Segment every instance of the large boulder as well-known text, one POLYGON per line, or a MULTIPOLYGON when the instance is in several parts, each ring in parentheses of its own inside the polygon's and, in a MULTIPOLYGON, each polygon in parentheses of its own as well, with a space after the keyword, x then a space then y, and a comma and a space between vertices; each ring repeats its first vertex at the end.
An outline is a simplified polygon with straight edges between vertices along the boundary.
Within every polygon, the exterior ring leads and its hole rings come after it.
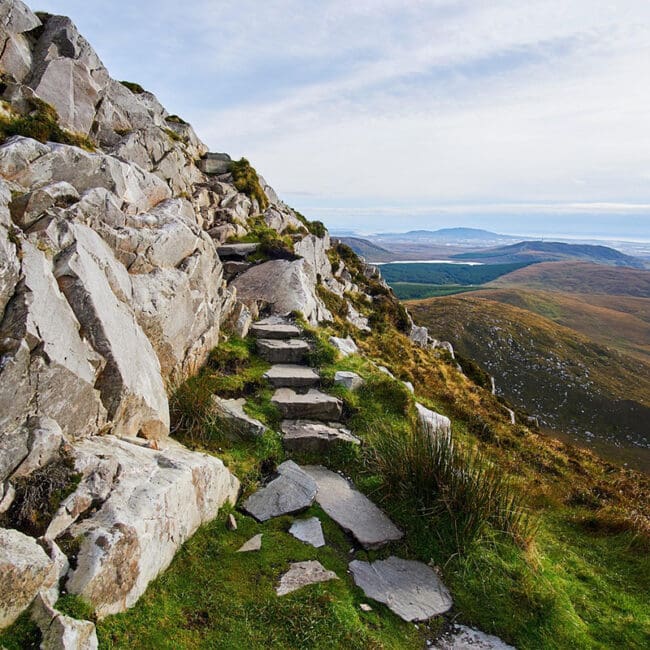
POLYGON ((269 308, 274 314, 285 315, 295 311, 300 312, 313 325, 323 320, 332 320, 331 314, 316 294, 316 286, 313 270, 305 258, 293 261, 283 260, 275 260, 254 266, 237 277, 232 284, 237 290, 239 299, 246 304, 269 308))
POLYGON ((93 346, 106 361, 106 366, 96 382, 116 433, 127 435, 142 435, 148 438, 161 438, 169 433, 169 408, 159 362, 151 343, 136 320, 128 301, 132 291, 130 278, 104 241, 92 229, 80 224, 69 225, 74 242, 57 258, 56 275, 60 285, 93 346))
POLYGON ((4 0, 0 5, 0 68, 11 75, 18 81, 23 81, 31 71, 32 63, 32 55, 29 41, 24 33, 38 27, 41 23, 38 17, 23 3, 17 0, 4 0))
POLYGON ((13 389, 0 391, 0 437, 20 426, 31 415, 46 415, 57 421, 64 431, 74 436, 92 434, 105 422, 106 412, 95 385, 104 367, 104 361, 82 336, 79 322, 59 288, 51 269, 51 264, 42 252, 26 241, 21 241, 22 279, 5 311, 5 316, 0 325, 0 338, 2 342, 3 362, 0 368, 0 383, 13 389), (72 402, 76 408, 69 408, 72 402))
POLYGON ((58 581, 58 572, 55 564, 34 539, 16 530, 0 528, 0 629, 10 625, 31 603, 41 590, 48 591, 58 581))
POLYGON ((70 574, 66 584, 67 591, 80 595, 94 605, 99 616, 120 612, 132 606, 144 592, 149 582, 168 566, 178 549, 200 526, 216 516, 220 507, 227 502, 235 504, 240 484, 218 458, 190 451, 172 441, 166 441, 163 451, 143 446, 110 436, 85 439, 76 446, 77 453, 93 458, 98 466, 108 456, 116 459, 119 466, 110 494, 97 511, 69 528, 69 535, 83 540, 77 556, 77 566, 70 574))

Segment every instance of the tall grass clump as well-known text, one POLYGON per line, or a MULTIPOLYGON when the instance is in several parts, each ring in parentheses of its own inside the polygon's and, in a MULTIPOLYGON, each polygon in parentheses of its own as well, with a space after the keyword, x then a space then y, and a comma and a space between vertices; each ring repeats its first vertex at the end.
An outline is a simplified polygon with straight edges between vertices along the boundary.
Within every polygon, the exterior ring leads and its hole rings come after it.
POLYGON ((451 552, 464 552, 473 543, 491 531, 501 532, 513 538, 518 544, 525 546, 531 539, 536 525, 526 508, 524 496, 496 466, 491 463, 478 451, 465 449, 454 442, 451 436, 438 433, 431 428, 420 425, 407 432, 383 429, 380 424, 369 448, 370 465, 381 477, 389 496, 415 508, 417 513, 428 518, 431 532, 439 536, 441 544, 451 552))
POLYGON ((268 200, 261 186, 257 172, 246 158, 242 158, 238 161, 233 161, 230 167, 230 171, 233 177, 234 184, 238 191, 246 194, 252 199, 256 199, 261 211, 267 210, 268 204, 268 200))

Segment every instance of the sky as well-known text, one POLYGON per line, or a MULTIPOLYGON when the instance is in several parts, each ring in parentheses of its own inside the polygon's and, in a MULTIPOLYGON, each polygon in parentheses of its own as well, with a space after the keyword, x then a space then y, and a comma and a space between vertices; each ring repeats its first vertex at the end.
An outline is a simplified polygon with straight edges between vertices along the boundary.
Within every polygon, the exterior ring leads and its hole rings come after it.
POLYGON ((69 15, 96 50, 114 78, 136 81, 156 94, 169 111, 190 121, 211 150, 247 157, 288 204, 331 227, 368 232, 463 226, 516 234, 596 235, 650 240, 650 0, 201 0, 112 0, 27 0, 31 8, 69 15))

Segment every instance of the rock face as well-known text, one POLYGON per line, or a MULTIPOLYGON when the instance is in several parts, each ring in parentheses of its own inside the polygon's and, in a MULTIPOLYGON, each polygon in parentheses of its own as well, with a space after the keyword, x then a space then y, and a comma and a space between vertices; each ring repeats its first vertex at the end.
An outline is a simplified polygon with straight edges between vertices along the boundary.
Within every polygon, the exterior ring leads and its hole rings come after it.
POLYGON ((102 616, 123 611, 134 604, 152 579, 168 566, 178 548, 199 526, 215 517, 220 507, 226 502, 235 503, 240 485, 219 459, 189 451, 176 443, 168 442, 166 448, 161 451, 111 437, 86 439, 76 447, 80 466, 85 466, 87 475, 100 472, 108 457, 116 460, 118 465, 109 494, 98 511, 68 528, 70 536, 83 539, 77 558, 77 566, 70 574, 66 584, 68 591, 82 596, 95 606, 98 615, 102 616))
POLYGON ((33 600, 40 591, 47 591, 55 585, 58 579, 58 573, 54 563, 35 540, 15 530, 0 529, 0 629, 11 624, 18 616, 33 600))
POLYGON ((317 490, 316 484, 311 477, 292 461, 286 461, 277 468, 278 476, 267 485, 249 497, 241 507, 258 521, 262 522, 274 517, 298 512, 307 508, 313 503, 317 490))
POLYGON ((331 471, 319 466, 305 466, 304 470, 316 483, 318 488, 316 499, 319 504, 330 517, 346 531, 351 533, 365 549, 375 549, 380 548, 390 542, 401 539, 403 534, 380 509, 362 494, 356 490, 342 477, 331 471))
POLYGON ((453 604, 449 592, 433 570, 422 563, 405 560, 392 556, 385 560, 380 560, 370 563, 354 560, 349 566, 356 584, 361 587, 367 596, 385 604, 405 621, 423 621, 448 611, 453 604))
POLYGON ((325 569, 319 561, 306 561, 302 562, 292 563, 288 572, 281 577, 280 583, 276 590, 277 596, 282 596, 309 585, 328 581, 339 577, 333 572, 325 569))

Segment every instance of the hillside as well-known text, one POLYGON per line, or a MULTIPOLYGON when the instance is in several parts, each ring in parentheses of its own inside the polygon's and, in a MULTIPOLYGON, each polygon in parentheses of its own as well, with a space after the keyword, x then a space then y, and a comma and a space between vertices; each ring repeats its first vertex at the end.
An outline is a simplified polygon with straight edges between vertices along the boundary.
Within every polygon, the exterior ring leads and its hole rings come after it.
POLYGON ((650 438, 650 376, 648 364, 599 344, 576 331, 557 324, 548 318, 519 307, 488 299, 477 294, 431 299, 407 304, 417 321, 451 341, 463 356, 474 359, 495 377, 498 391, 517 407, 536 415, 550 428, 586 436, 585 431, 615 444, 636 447, 646 469, 650 458, 645 452, 650 438))
POLYGON ((397 258, 395 254, 382 247, 377 245, 366 239, 346 236, 338 239, 348 246, 358 255, 372 262, 389 262, 397 258))
POLYGON ((650 363, 650 299, 624 296, 582 293, 565 293, 557 291, 543 291, 520 288, 482 289, 475 294, 479 297, 515 306, 543 316, 558 324, 572 329, 599 343, 633 355, 642 360, 650 363))
POLYGON ((565 262, 546 262, 529 266, 515 271, 492 282, 492 286, 518 286, 549 291, 563 291, 573 293, 580 293, 634 296, 644 298, 650 298, 650 271, 619 267, 614 268, 599 264, 591 264, 586 262, 569 261, 565 262))
MULTIPOLYGON (((284 202, 247 159, 209 150, 191 126, 134 81, 116 81, 69 18, 34 12, 18 0, 0 2, 0 601, 0 649, 74 649, 419 650, 495 649, 550 650, 561 648, 645 647, 650 623, 650 481, 647 476, 546 436, 518 414, 516 423, 475 362, 463 357, 464 373, 438 331, 417 326, 376 269, 284 202)), ((606 380, 627 382, 629 399, 641 404, 647 386, 638 366, 615 365, 609 352, 567 335, 555 324, 539 332, 541 357, 550 357, 563 381, 578 391, 585 358, 595 366, 587 388, 594 392, 606 380)), ((522 357, 514 332, 483 345, 505 369, 522 357)), ((477 302, 490 322, 507 311, 502 303, 477 302)))
POLYGON ((579 260, 592 263, 643 269, 644 265, 642 261, 608 247, 593 245, 570 244, 558 242, 532 241, 526 241, 506 246, 499 247, 487 250, 456 254, 452 258, 459 260, 475 261, 490 264, 496 264, 520 262, 526 262, 530 263, 552 261, 579 260))

